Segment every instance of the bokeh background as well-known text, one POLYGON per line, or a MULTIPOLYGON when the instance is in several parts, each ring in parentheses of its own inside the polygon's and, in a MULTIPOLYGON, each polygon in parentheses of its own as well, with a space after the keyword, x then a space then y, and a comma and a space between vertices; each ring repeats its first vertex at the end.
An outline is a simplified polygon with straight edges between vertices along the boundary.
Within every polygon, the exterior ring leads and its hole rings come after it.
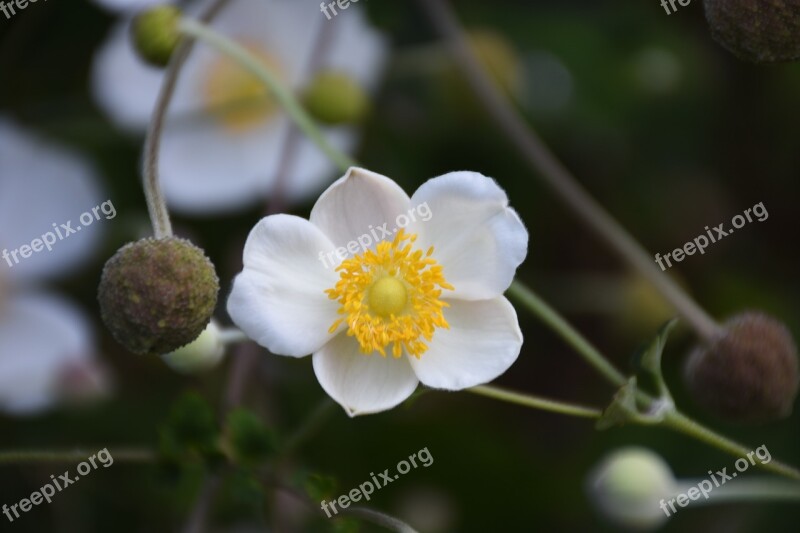
MULTIPOLYGON (((665 253, 761 201, 769 212, 768 221, 752 224, 671 270, 704 307, 720 319, 747 308, 759 308, 783 319, 798 339, 800 324, 797 235, 800 176, 800 65, 754 66, 739 61, 711 39, 699 0, 668 16, 656 1, 501 1, 454 3, 465 26, 503 50, 492 65, 525 116, 580 180, 651 252, 665 253)), ((629 427, 597 433, 589 422, 529 410, 462 393, 430 392, 391 412, 352 419, 336 408, 280 469, 289 479, 299 470, 336 477, 342 493, 425 446, 436 461, 376 493, 371 503, 425 531, 616 531, 596 513, 585 490, 587 472, 610 451, 635 442, 662 454, 678 477, 697 477, 732 464, 734 459, 692 440, 666 431, 629 427)), ((93 100, 88 81, 94 56, 119 16, 86 2, 38 2, 8 21, 0 15, 0 115, 39 137, 86 155, 119 215, 97 223, 104 235, 79 271, 47 282, 46 287, 74 301, 95 325, 96 358, 104 370, 103 393, 91 401, 61 403, 29 417, 0 412, 1 449, 155 447, 170 405, 186 391, 197 391, 219 409, 233 357, 209 373, 188 377, 175 373, 158 358, 132 356, 115 343, 101 325, 95 293, 104 261, 122 244, 146 235, 149 223, 138 177, 142 137, 118 130, 93 100)), ((445 171, 469 169, 493 176, 504 188, 530 231, 530 253, 518 276, 544 295, 619 365, 628 370, 630 357, 671 313, 658 296, 628 270, 547 190, 485 116, 414 2, 363 0, 339 16, 361 9, 388 38, 392 49, 356 154, 366 167, 396 179, 408 192, 445 171)), ((176 531, 185 523, 203 479, 201 474, 172 478, 157 467, 119 463, 96 472, 12 524, 0 517, 1 531, 176 531)), ((521 391, 598 406, 607 405, 613 391, 545 327, 519 309, 525 340, 521 357, 497 383, 521 391)), ((278 435, 290 433, 324 397, 307 360, 289 360, 260 353, 245 401, 278 435)), ((695 338, 682 328, 667 346, 663 365, 677 401, 687 412, 754 447, 766 444, 774 458, 800 464, 800 414, 760 428, 718 422, 693 405, 682 382, 682 366, 695 338)), ((213 531, 329 531, 333 525, 269 490, 257 502, 233 488, 218 498, 212 513, 213 531)), ((262 203, 228 215, 175 217, 176 231, 202 246, 217 266, 225 294, 239 269, 244 238, 265 210, 262 203)), ((663 531, 796 531, 800 510, 793 504, 749 503, 682 509, 663 531)), ((46 464, 0 467, 0 503, 15 503, 70 466, 46 464)), ((0 160, 0 183, 27 171, 0 160)), ((314 198, 287 206, 290 212, 307 217, 314 198)), ((304 0, 310 21, 321 17, 318 2, 304 0)), ((216 318, 229 324, 223 304, 216 318)), ((0 352, 0 358, 30 356, 0 352)))

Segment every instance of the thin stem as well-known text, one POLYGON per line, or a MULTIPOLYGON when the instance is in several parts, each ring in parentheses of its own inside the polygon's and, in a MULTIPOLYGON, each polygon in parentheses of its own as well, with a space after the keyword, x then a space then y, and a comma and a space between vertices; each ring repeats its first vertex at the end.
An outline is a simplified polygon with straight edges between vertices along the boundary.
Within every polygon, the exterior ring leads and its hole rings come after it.
POLYGON ((555 310, 528 287, 518 281, 514 281, 508 290, 508 294, 529 309, 541 320, 550 327, 611 383, 617 386, 623 386, 627 380, 607 359, 555 310))
POLYGON ((365 507, 357 506, 346 509, 342 509, 343 514, 357 517, 361 519, 386 528, 397 533, 418 533, 415 529, 406 523, 390 515, 365 507))
MULTIPOLYGON (((0 464, 22 464, 47 462, 54 463, 65 463, 83 461, 96 454, 98 450, 85 450, 76 449, 72 450, 12 450, 0 452, 0 464)), ((155 461, 157 455, 152 450, 132 448, 109 450, 109 454, 115 462, 148 463, 155 461)))
POLYGON ((481 65, 471 48, 455 14, 446 0, 418 0, 420 5, 449 46, 459 66, 464 73, 471 87, 499 129, 518 150, 530 167, 585 224, 616 251, 627 263, 651 282, 697 332, 703 339, 712 340, 718 333, 720 328, 711 316, 685 293, 683 289, 657 268, 652 257, 581 185, 545 144, 533 128, 522 119, 517 111, 481 65))
MULTIPOLYGON (((176 49, 164 74, 164 78, 147 132, 144 151, 144 188, 149 213, 154 232, 155 238, 164 238, 172 235, 172 228, 166 203, 161 190, 158 170, 159 152, 166 114, 176 88, 179 75, 193 47, 193 38, 183 39, 176 49)), ((200 15, 200 20, 207 22, 213 19, 219 11, 223 9, 230 0, 218 0, 200 15)))
POLYGON ((356 164, 351 158, 329 144, 325 136, 293 95, 263 64, 258 58, 245 48, 202 23, 189 19, 183 19, 180 24, 180 30, 184 35, 194 37, 222 53, 228 56, 261 80, 266 85, 300 130, 326 154, 337 166, 341 171, 345 171, 356 164))
MULTIPOLYGON (((757 478, 738 479, 734 482, 730 482, 715 488, 708 494, 708 498, 703 498, 693 501, 690 505, 710 505, 722 503, 741 501, 789 501, 800 500, 800 486, 797 482, 770 478, 757 478)), ((699 486, 704 481, 710 482, 707 478, 702 479, 694 479, 678 480, 678 492, 686 493, 690 488, 699 486)))
POLYGON ((492 386, 481 385, 464 390, 475 394, 507 402, 560 414, 585 418, 599 418, 602 414, 602 410, 547 399, 525 394, 510 391, 492 386))
MULTIPOLYGON (((715 432, 677 411, 670 411, 665 416, 662 425, 706 443, 739 458, 744 457, 753 450, 715 432)), ((800 481, 800 471, 793 467, 773 459, 768 463, 758 463, 754 466, 800 481)))
POLYGON ((317 406, 311 414, 305 418, 301 425, 287 438, 281 452, 283 455, 288 454, 294 451, 322 425, 329 415, 335 412, 336 405, 327 395, 317 406))

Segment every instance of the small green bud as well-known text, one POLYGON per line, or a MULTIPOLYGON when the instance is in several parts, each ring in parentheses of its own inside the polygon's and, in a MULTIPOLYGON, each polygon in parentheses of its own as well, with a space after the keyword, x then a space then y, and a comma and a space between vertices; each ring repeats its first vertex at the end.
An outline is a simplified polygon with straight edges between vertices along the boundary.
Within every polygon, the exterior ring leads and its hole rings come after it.
POLYGON ((587 489, 591 500, 600 512, 614 523, 627 528, 644 529, 655 528, 668 518, 659 506, 661 500, 671 498, 677 491, 677 484, 668 465, 660 456, 645 448, 631 447, 618 450, 603 460, 588 477, 587 489))
POLYGON ((727 420, 741 422, 766 422, 786 417, 791 413, 800 382, 797 349, 790 332, 782 323, 762 313, 748 312, 736 316, 724 325, 724 333, 709 346, 695 349, 688 359, 685 375, 688 388, 697 403, 716 415, 727 420))
POLYGON ((158 355, 175 351, 197 339, 209 323, 217 302, 219 282, 213 265, 200 249, 186 240, 171 237, 164 239, 144 239, 124 246, 105 265, 98 293, 101 314, 104 322, 116 340, 133 353, 158 355))
POLYGON ((189 344, 175 351, 161 356, 165 363, 177 372, 188 374, 205 371, 215 367, 222 360, 225 349, 220 337, 220 329, 215 320, 211 321, 199 337, 189 344))
POLYGON ((177 7, 163 5, 146 10, 136 16, 133 20, 131 31, 134 47, 141 57, 147 62, 158 67, 165 67, 168 63, 181 38, 179 27, 182 13, 177 7))
POLYGON ((303 97, 303 101, 309 113, 315 118, 324 124, 335 125, 355 123, 361 120, 368 113, 370 106, 369 98, 363 89, 350 77, 343 73, 332 71, 324 71, 317 74, 305 90, 303 97))
POLYGON ((714 39, 740 59, 757 63, 768 63, 800 60, 800 0, 705 0, 704 4, 706 16, 714 39))

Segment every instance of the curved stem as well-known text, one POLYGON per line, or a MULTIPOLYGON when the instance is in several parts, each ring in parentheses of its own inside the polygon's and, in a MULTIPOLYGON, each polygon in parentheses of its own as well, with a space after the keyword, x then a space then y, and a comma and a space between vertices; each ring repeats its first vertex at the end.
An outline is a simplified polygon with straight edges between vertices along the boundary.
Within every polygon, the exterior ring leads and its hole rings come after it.
POLYGON ((233 59, 239 64, 261 80, 266 85, 300 130, 326 154, 337 166, 341 171, 345 171, 356 164, 351 158, 329 144, 324 135, 294 96, 263 64, 260 60, 245 48, 225 36, 218 33, 206 25, 192 19, 183 19, 180 24, 180 30, 184 35, 192 37, 201 41, 233 59))
POLYGON ((591 365, 611 383, 617 386, 623 386, 627 380, 605 357, 556 311, 529 288, 520 282, 515 280, 508 289, 508 294, 532 311, 535 315, 558 334, 572 347, 591 365))
POLYGON ((221 331, 219 335, 220 342, 221 342, 225 345, 227 345, 251 341, 251 339, 242 331, 237 328, 226 328, 221 331))
POLYGON ((418 0, 420 5, 449 46, 459 66, 464 73, 471 87, 499 129, 518 150, 531 168, 588 227, 604 240, 632 267, 650 281, 696 331, 703 339, 712 340, 718 333, 719 327, 713 318, 693 300, 673 280, 658 269, 649 253, 582 187, 576 179, 556 157, 531 126, 522 119, 517 111, 483 68, 470 47, 456 16, 446 0, 418 0))
MULTIPOLYGON (((757 478, 737 479, 735 483, 726 483, 708 492, 708 498, 703 498, 693 501, 690 505, 710 505, 722 503, 741 501, 789 501, 800 500, 800 486, 797 482, 770 478, 757 478)), ((699 486, 703 481, 707 481, 707 477, 703 479, 694 479, 678 480, 678 492, 686 493, 690 488, 699 486)))
MULTIPOLYGON (((744 457, 753 450, 723 436, 704 426, 678 411, 670 411, 665 416, 662 425, 706 443, 739 458, 744 457)), ((769 463, 759 463, 754 466, 800 481, 800 471, 791 466, 772 459, 769 463)))
POLYGON ((547 399, 525 394, 510 391, 496 387, 483 385, 470 388, 464 390, 475 394, 515 404, 565 415, 586 418, 599 418, 602 414, 601 410, 547 399))
MULTIPOLYGON (((20 450, 0 451, 0 464, 19 464, 48 462, 57 463, 65 463, 79 461, 83 461, 97 453, 97 450, 85 450, 75 449, 73 450, 20 450)), ((115 461, 137 463, 149 463, 155 461, 157 455, 152 450, 132 448, 109 450, 109 454, 115 461)))

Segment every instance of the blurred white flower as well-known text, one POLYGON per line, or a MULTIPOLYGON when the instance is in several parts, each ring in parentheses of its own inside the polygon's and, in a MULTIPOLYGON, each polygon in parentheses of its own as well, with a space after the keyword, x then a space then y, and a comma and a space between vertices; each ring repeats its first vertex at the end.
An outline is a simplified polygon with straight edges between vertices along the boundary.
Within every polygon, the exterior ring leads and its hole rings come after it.
MULTIPOLYGON (((259 81, 231 60, 201 44, 194 50, 182 73, 170 110, 161 150, 161 177, 165 196, 173 208, 187 213, 200 214, 229 211, 257 203, 270 193, 278 173, 291 125, 286 115, 259 81)), ((260 58, 289 87, 299 94, 312 82, 311 56, 320 32, 327 34, 316 69, 344 74, 366 91, 374 89, 386 55, 385 40, 368 25, 362 10, 349 10, 345 16, 329 21, 320 15, 318 5, 290 0, 241 0, 226 7, 212 24, 216 30, 238 41, 260 58)), ((95 58, 92 76, 92 87, 97 102, 118 126, 131 132, 142 132, 150 118, 162 77, 162 71, 145 65, 131 49, 127 21, 117 26, 95 58)), ((326 156, 306 139, 301 138, 285 173, 288 179, 283 192, 291 202, 316 194, 332 176, 334 168, 326 156)), ((332 145, 346 153, 354 150, 357 139, 357 127, 348 125, 324 128, 325 134, 332 145)))
MULTIPOLYGON (((11 266, 4 260, 0 260, 0 411, 12 414, 30 414, 40 412, 60 402, 95 398, 107 390, 108 378, 95 359, 92 332, 84 315, 71 304, 56 296, 30 287, 33 283, 73 271, 88 258, 101 240, 102 230, 98 224, 59 242, 49 251, 43 250, 11 266)), ((15 250, 52 229, 52 225, 74 220, 100 203, 102 196, 92 167, 77 154, 44 141, 22 130, 7 119, 0 116, 0 250, 15 250)))
POLYGON ((591 500, 602 514, 616 524, 625 528, 647 530, 656 528, 667 520, 667 516, 660 506, 661 500, 673 497, 677 491, 677 483, 667 463, 658 455, 646 448, 628 447, 616 451, 603 460, 588 477, 587 489, 591 500))
MULTIPOLYGON (((0 253, 4 249, 14 250, 53 230, 53 225, 73 221, 72 228, 76 227, 81 214, 105 201, 94 168, 83 158, 74 152, 44 140, 23 130, 0 115, 0 204, 0 253)), ((51 250, 36 253, 12 267, 4 260, 0 260, 0 266, 13 282, 27 282, 67 275, 86 262, 102 240, 104 228, 102 224, 96 224, 55 243, 51 250)))
POLYGON ((133 12, 158 5, 173 3, 173 0, 91 0, 96 4, 111 12, 120 13, 133 12))
POLYGON ((389 178, 355 167, 323 193, 307 220, 287 215, 266 216, 252 231, 243 250, 244 271, 236 278, 227 309, 236 324, 250 337, 276 354, 298 357, 313 353, 313 368, 321 385, 351 416, 388 410, 408 398, 420 383, 437 389, 459 390, 492 380, 507 370, 521 352, 522 336, 514 309, 503 295, 527 252, 528 234, 517 214, 508 205, 507 195, 493 180, 474 172, 455 172, 429 180, 410 197, 389 178), (342 261, 335 250, 355 249, 356 241, 371 233, 377 237, 364 252, 342 261), (407 216, 424 204, 428 217, 407 216), (406 227, 391 234, 375 231, 380 227, 392 233, 392 224, 402 225, 406 227), (324 260, 335 257, 331 266, 324 260))

